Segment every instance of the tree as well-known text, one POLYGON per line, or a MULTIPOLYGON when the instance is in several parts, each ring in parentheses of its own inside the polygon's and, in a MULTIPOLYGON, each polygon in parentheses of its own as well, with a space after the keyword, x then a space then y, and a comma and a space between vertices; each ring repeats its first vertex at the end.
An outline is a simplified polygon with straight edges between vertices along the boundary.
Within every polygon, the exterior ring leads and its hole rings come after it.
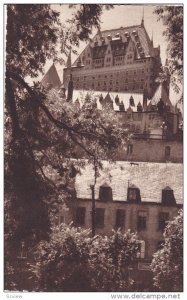
POLYGON ((25 239, 29 242, 36 242, 49 236, 51 223, 50 217, 58 208, 58 204, 67 199, 69 200, 69 195, 74 193, 68 184, 73 181, 72 176, 73 167, 70 158, 77 158, 76 153, 77 147, 82 150, 90 162, 96 161, 100 155, 107 157, 109 153, 111 157, 115 153, 114 149, 124 142, 127 136, 127 132, 118 128, 113 122, 114 118, 111 113, 97 110, 92 96, 80 112, 73 104, 64 103, 55 90, 45 91, 37 82, 31 87, 27 82, 27 77, 36 77, 42 71, 47 59, 57 57, 58 42, 64 41, 61 51, 65 52, 80 39, 87 39, 94 26, 98 26, 101 12, 103 5, 80 5, 74 20, 81 23, 82 28, 76 39, 71 37, 75 32, 75 28, 62 28, 59 17, 59 13, 51 9, 50 5, 19 5, 9 4, 7 8, 7 28, 6 61, 5 130, 5 229, 6 237, 14 243, 18 244, 25 239), (84 10, 90 11, 88 15, 84 15, 84 23, 82 19, 84 10))
POLYGON ((168 75, 168 70, 171 77, 171 82, 178 93, 183 82, 183 6, 177 5, 174 6, 168 5, 166 6, 159 6, 155 9, 155 13, 158 17, 158 20, 162 21, 166 28, 163 35, 168 43, 167 49, 168 63, 167 70, 161 75, 162 79, 167 79, 168 75))
POLYGON ((30 267, 37 277, 39 285, 38 288, 39 291, 63 291, 70 292, 97 291, 101 292, 118 291, 129 291, 133 282, 129 277, 128 268, 137 257, 138 247, 137 236, 129 231, 123 233, 119 230, 108 237, 95 236, 94 238, 90 238, 90 231, 79 228, 69 227, 63 224, 53 229, 49 242, 44 241, 40 242, 35 253, 36 263, 30 267))
MULTIPOLYGON (((6 71, 5 86, 5 241, 6 247, 5 268, 7 265, 7 274, 12 272, 15 259, 19 254, 20 245, 23 240, 29 248, 42 240, 48 240, 50 236, 52 219, 58 211, 59 204, 66 204, 71 206, 75 197, 75 192, 73 186, 74 177, 80 165, 85 163, 77 160, 76 150, 80 148, 90 163, 97 160, 100 154, 106 157, 110 153, 111 157, 115 153, 114 149, 124 142, 127 136, 127 132, 118 128, 113 122, 114 118, 111 113, 97 110, 92 96, 79 113, 74 105, 63 102, 55 90, 44 90, 37 81, 32 86, 27 83, 27 77, 36 78, 48 59, 56 60, 60 43, 61 52, 66 54, 72 46, 78 45, 80 39, 87 40, 94 26, 98 27, 103 5, 80 5, 74 17, 74 23, 69 22, 69 27, 61 24, 58 12, 51 9, 50 5, 32 5, 8 4, 7 9, 6 71), (77 35, 77 25, 80 29, 77 35), (84 14, 85 10, 90 13, 84 14)), ((8 288, 11 289, 11 282, 8 288)))
POLYGON ((182 292, 183 288, 183 212, 184 211, 180 210, 178 216, 174 220, 169 222, 165 230, 164 235, 164 242, 162 248, 155 253, 153 258, 152 265, 153 276, 154 284, 158 289, 159 291, 170 292, 182 292))

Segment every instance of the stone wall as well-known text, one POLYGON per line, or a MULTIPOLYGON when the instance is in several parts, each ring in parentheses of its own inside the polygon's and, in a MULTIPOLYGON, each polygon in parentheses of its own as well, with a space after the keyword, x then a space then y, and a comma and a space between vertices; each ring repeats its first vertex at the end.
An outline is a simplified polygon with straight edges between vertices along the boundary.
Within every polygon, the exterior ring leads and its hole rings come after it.
POLYGON ((127 149, 119 150, 117 156, 118 156, 117 160, 137 161, 158 162, 165 162, 182 163, 183 159, 183 143, 178 141, 173 141, 148 139, 132 139, 130 143, 133 145, 132 153, 128 154, 128 150, 127 149), (165 156, 165 151, 166 147, 170 147, 170 156, 165 156))

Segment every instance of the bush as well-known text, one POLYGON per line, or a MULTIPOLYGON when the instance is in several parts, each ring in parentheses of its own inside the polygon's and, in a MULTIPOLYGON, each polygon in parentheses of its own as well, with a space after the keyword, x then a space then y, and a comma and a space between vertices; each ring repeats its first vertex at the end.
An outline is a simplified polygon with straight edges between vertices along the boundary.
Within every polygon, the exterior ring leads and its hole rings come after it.
POLYGON ((110 237, 95 236, 94 238, 90 238, 90 231, 79 228, 70 227, 64 224, 54 228, 49 242, 41 241, 35 252, 36 263, 30 267, 34 273, 38 278, 39 285, 37 290, 44 291, 67 291, 71 292, 100 291, 129 291, 133 282, 129 277, 128 268, 136 257, 138 249, 138 244, 135 235, 129 231, 123 234, 120 230, 114 231, 110 237))
POLYGON ((174 220, 169 222, 165 230, 164 235, 165 240, 162 249, 161 249, 155 253, 153 258, 152 265, 153 276, 154 284, 159 291, 170 292, 181 292, 183 289, 183 214, 182 209, 174 220))

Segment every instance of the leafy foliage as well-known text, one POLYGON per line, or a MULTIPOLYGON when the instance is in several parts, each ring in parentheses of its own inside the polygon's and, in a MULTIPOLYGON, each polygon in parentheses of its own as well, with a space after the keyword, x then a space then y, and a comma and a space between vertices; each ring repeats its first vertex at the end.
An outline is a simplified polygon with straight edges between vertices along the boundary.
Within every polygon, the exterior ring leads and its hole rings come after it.
POLYGON ((183 289, 183 211, 181 210, 178 215, 174 220, 169 222, 165 230, 164 235, 165 240, 162 249, 161 249, 155 253, 153 258, 152 265, 152 269, 154 277, 154 284, 160 291, 171 292, 181 292, 183 289))
MULTIPOLYGON (((55 90, 45 91, 36 81, 31 87, 27 82, 28 77, 36 78, 43 68, 48 59, 59 60, 57 55, 59 48, 64 55, 71 47, 79 44, 80 39, 87 39, 93 27, 98 26, 102 5, 95 5, 91 8, 89 14, 85 15, 84 24, 79 35, 75 26, 69 23, 69 27, 60 23, 59 12, 52 10, 50 5, 22 4, 7 4, 6 74, 5 83, 5 236, 7 248, 6 259, 7 270, 12 268, 11 260, 23 240, 28 248, 43 239, 48 240, 54 215, 58 211, 59 205, 67 204, 72 210, 75 197, 74 179, 79 166, 83 164, 77 157, 78 150, 92 163, 97 161, 100 155, 105 157, 127 137, 126 131, 121 131, 112 124, 114 116, 110 113, 105 113, 97 110, 93 99, 90 95, 82 110, 77 111, 77 107, 70 103, 66 104, 55 90)), ((77 11, 76 22, 81 18, 83 6, 80 4, 80 15, 77 11)), ((85 8, 89 11, 89 5, 85 8)), ((101 166, 98 161, 97 166, 101 166)))
MULTIPOLYGON (((7 210, 5 216, 7 225, 6 232, 18 242, 28 236, 28 240, 34 234, 36 240, 43 238, 42 231, 47 239, 47 233, 50 232, 50 212, 54 212, 59 200, 59 194, 64 195, 64 201, 75 196, 71 183, 76 171, 69 158, 77 158, 76 151, 81 148, 86 157, 95 161, 101 155, 107 155, 111 149, 116 148, 121 142, 122 136, 127 136, 126 132, 122 133, 112 123, 114 116, 97 110, 90 96, 80 112, 74 105, 65 103, 54 90, 46 91, 37 83, 32 86, 28 85, 25 80, 26 76, 35 77, 42 71, 47 59, 56 57, 59 43, 63 33, 66 38, 63 42, 64 52, 68 49, 69 44, 75 44, 68 34, 66 37, 66 30, 62 31, 58 12, 51 9, 50 5, 21 5, 9 4, 7 8, 6 83, 5 111, 6 115, 5 124, 5 198, 7 210)), ((92 28, 98 24, 103 5, 90 5, 90 15, 84 18, 90 33, 92 28)), ((80 5, 80 19, 82 13, 83 5, 80 5)), ((89 4, 85 9, 89 10, 89 4)), ((77 10, 77 21, 79 15, 77 10)))
POLYGON ((83 230, 80 228, 69 227, 63 224, 61 226, 53 229, 49 242, 43 241, 40 243, 36 251, 36 264, 31 266, 32 270, 38 278, 39 285, 38 290, 47 291, 114 291, 128 291, 133 284, 128 275, 128 268, 136 257, 138 249, 137 239, 135 235, 129 232, 123 233, 119 230, 115 232, 109 237, 105 237, 97 236, 91 239, 89 230, 83 230))
POLYGON ((7 6, 7 32, 6 55, 6 62, 8 70, 15 71, 23 77, 27 76, 36 77, 42 69, 47 59, 53 58, 57 55, 56 48, 56 43, 58 38, 57 34, 58 34, 59 13, 51 9, 49 5, 36 5, 30 4, 26 5, 22 4, 11 4, 7 6))
POLYGON ((100 5, 92 4, 80 4, 78 10, 77 8, 77 4, 75 5, 70 5, 70 8, 74 8, 76 10, 75 11, 72 18, 68 21, 70 24, 75 26, 77 35, 80 40, 87 41, 90 36, 93 27, 99 28, 101 20, 100 19, 103 9, 104 8, 108 10, 109 9, 113 8, 113 5, 109 4, 108 5, 104 5, 98 4, 100 5))
MULTIPOLYGON (((180 90, 180 86, 183 80, 183 6, 177 5, 174 6, 169 5, 165 6, 158 6, 155 10, 155 12, 158 16, 158 20, 162 21, 166 28, 163 33, 168 43, 167 49, 168 61, 168 69, 171 76, 171 82, 177 92, 180 90)), ((163 71, 162 78, 164 74, 167 80, 168 73, 163 71)))
POLYGON ((111 5, 100 5, 93 4, 89 5, 85 4, 75 5, 69 5, 69 9, 74 9, 74 13, 71 19, 65 24, 61 23, 60 18, 60 12, 51 8, 51 5, 47 4, 7 4, 7 19, 6 64, 9 70, 20 74, 22 77, 29 76, 34 78, 38 76, 39 72, 43 72, 43 67, 48 59, 57 60, 63 63, 63 54, 68 54, 69 50, 72 46, 74 54, 76 51, 74 47, 79 45, 80 40, 88 41, 94 27, 99 27, 100 19, 103 9, 108 9, 114 7, 111 5), (59 58, 59 48, 61 51, 62 56, 59 58))

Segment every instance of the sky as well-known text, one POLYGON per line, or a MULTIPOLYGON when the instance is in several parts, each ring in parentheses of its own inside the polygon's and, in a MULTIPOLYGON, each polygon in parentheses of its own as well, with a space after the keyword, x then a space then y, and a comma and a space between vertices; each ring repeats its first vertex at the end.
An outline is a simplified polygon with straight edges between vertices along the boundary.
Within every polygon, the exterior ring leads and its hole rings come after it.
MULTIPOLYGON (((104 11, 101 17, 101 30, 114 29, 123 26, 123 27, 135 25, 139 25, 141 22, 143 14, 144 16, 144 24, 150 38, 153 36, 154 47, 160 45, 161 53, 161 60, 164 65, 166 58, 166 53, 167 43, 164 38, 162 34, 164 30, 164 26, 163 26, 161 21, 157 21, 157 16, 153 12, 156 6, 154 5, 130 5, 122 4, 120 5, 114 5, 114 8, 110 10, 104 10, 104 11)), ((52 5, 52 8, 60 11, 61 15, 60 16, 62 22, 65 23, 68 18, 71 18, 73 11, 72 9, 69 9, 68 5, 64 5, 58 6, 60 5, 52 5)), ((56 65, 61 81, 63 77, 63 67, 65 66, 60 65, 56 65)), ((87 44, 85 43, 81 43, 79 48, 76 49, 79 54, 83 51, 87 44)), ((47 70, 53 62, 48 62, 45 69, 47 70)), ((72 55, 72 63, 76 58, 78 56, 72 55)), ((96 30, 93 31, 93 37, 96 33, 96 30)))

